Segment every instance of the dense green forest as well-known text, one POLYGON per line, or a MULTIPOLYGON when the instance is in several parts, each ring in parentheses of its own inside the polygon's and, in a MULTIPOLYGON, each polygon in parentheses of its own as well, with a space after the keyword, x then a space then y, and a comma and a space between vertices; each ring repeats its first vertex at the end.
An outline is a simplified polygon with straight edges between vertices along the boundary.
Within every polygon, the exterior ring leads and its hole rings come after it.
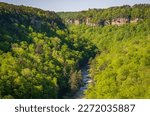
POLYGON ((95 55, 95 52, 93 52, 96 48, 93 44, 83 38, 79 38, 72 33, 69 33, 69 31, 62 22, 62 21, 56 13, 29 7, 11 5, 3 3, 0 3, 0 58, 0 98, 62 98, 68 94, 72 94, 78 89, 81 83, 82 78, 80 68, 82 64, 86 63, 90 57, 95 55))
POLYGON ((75 22, 71 22, 70 24, 76 24, 74 25, 69 25, 69 30, 73 31, 76 35, 82 37, 80 38, 85 38, 94 44, 98 49, 97 55, 93 60, 89 61, 90 65, 89 73, 93 81, 85 92, 85 98, 96 98, 94 99, 103 98, 150 98, 150 4, 139 4, 132 7, 126 5, 119 7, 113 7, 106 9, 90 9, 87 11, 76 12, 58 13, 65 21, 69 19, 74 19, 75 22), (114 23, 116 25, 112 25, 113 21, 119 18, 122 19, 128 19, 129 22, 124 23, 122 20, 118 20, 125 25, 118 26, 114 23), (87 26, 86 20, 87 18, 93 23, 101 23, 95 27, 91 26, 87 26), (104 24, 107 20, 111 24, 104 24), (79 22, 77 26, 76 25, 77 19, 79 22), (141 19, 137 21, 134 19, 141 19))
POLYGON ((146 4, 134 5, 133 7, 127 6, 117 7, 113 7, 106 9, 90 9, 87 11, 63 13, 57 13, 49 11, 44 11, 40 9, 30 7, 13 5, 4 3, 0 3, 0 99, 9 98, 28 98, 26 99, 39 98, 45 99, 52 98, 70 98, 79 89, 82 84, 82 77, 81 70, 82 66, 89 64, 89 72, 92 82, 88 87, 88 88, 85 92, 85 98, 150 98, 150 5, 146 4), (78 25, 73 24, 69 25, 65 24, 66 20, 75 19, 84 20, 88 18, 93 23, 103 23, 108 20, 111 22, 117 18, 125 18, 131 20, 139 19, 137 22, 124 24, 120 26, 116 25, 90 26, 84 24, 78 25))
POLYGON ((95 99, 102 98, 150 98, 150 21, 149 19, 137 24, 131 24, 120 26, 121 27, 115 26, 96 27, 94 28, 90 27, 82 25, 83 26, 71 26, 70 28, 79 35, 84 38, 86 38, 93 42, 97 47, 99 51, 94 59, 90 61, 90 70, 89 68, 90 76, 93 81, 85 92, 86 98, 97 98, 95 99))

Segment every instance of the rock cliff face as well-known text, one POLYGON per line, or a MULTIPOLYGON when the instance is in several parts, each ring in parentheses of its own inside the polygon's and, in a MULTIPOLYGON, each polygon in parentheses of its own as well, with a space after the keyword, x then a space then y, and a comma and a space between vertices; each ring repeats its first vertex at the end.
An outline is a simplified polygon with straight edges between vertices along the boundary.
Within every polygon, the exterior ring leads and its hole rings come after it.
POLYGON ((84 11, 72 12, 58 12, 57 14, 64 20, 69 24, 74 24, 76 25, 85 24, 89 26, 100 26, 111 25, 115 25, 119 26, 130 23, 138 23, 136 22, 141 21, 146 19, 150 19, 150 4, 137 4, 133 6, 126 5, 122 6, 111 7, 106 9, 89 9, 84 11))
POLYGON ((77 25, 84 24, 90 26, 98 26, 98 22, 96 25, 96 23, 92 23, 90 20, 90 18, 86 18, 84 19, 67 19, 65 22, 68 24, 73 24, 77 25))
POLYGON ((136 19, 130 21, 130 23, 136 23, 141 20, 143 19, 136 18, 136 19))
POLYGON ((85 24, 89 26, 98 26, 98 22, 96 25, 96 23, 92 23, 90 18, 86 18, 85 20, 85 24))
POLYGON ((131 20, 129 19, 131 18, 118 18, 110 20, 103 20, 96 23, 92 23, 90 18, 86 18, 84 19, 67 19, 66 22, 68 24, 76 24, 74 25, 86 24, 88 26, 94 26, 92 27, 97 26, 102 26, 111 25, 115 25, 119 26, 129 23, 136 23, 141 20, 138 18, 131 20))
POLYGON ((125 18, 116 18, 118 19, 113 19, 111 24, 114 25, 118 25, 119 26, 125 24, 130 23, 130 19, 128 18, 129 19, 125 18))

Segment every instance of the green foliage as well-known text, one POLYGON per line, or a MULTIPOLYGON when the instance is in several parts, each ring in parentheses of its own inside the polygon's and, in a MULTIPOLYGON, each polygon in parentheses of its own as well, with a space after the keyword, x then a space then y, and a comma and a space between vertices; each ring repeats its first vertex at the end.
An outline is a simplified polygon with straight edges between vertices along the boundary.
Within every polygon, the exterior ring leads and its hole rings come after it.
POLYGON ((62 22, 60 18, 54 12, 46 11, 30 7, 10 5, 4 3, 0 3, 0 39, 0 98, 4 98, 8 99, 13 98, 20 98, 18 99, 27 98, 32 98, 36 99, 41 98, 63 98, 66 94, 74 92, 80 87, 81 76, 79 72, 79 68, 82 60, 87 62, 90 56, 85 57, 91 49, 95 49, 94 45, 85 39, 81 39, 77 37, 73 37, 73 33, 69 35, 69 31, 62 22), (86 46, 90 46, 85 50, 86 46), (77 42, 80 41, 80 43, 77 42))
MULTIPOLYGON (((108 26, 101 28, 102 27, 93 28, 89 27, 85 30, 90 34, 88 34, 89 39, 99 48, 100 53, 96 56, 94 60, 91 61, 90 68, 90 74, 93 79, 93 82, 89 87, 85 93, 86 94, 86 98, 118 98, 150 98, 149 92, 150 78, 150 57, 149 53, 150 45, 150 34, 149 36, 150 29, 148 25, 150 25, 150 21, 149 19, 137 24, 130 24, 118 27, 116 26, 108 26)), ((84 36, 87 34, 83 35, 84 36)))
POLYGON ((62 30, 62 31, 66 29, 65 25, 63 24, 61 19, 60 18, 56 13, 48 11, 44 11, 40 9, 29 7, 21 6, 17 6, 4 3, 0 3, 0 25, 1 23, 0 31, 0 42, 4 42, 0 44, 0 50, 6 51, 6 52, 10 50, 11 46, 11 43, 18 43, 21 41, 25 41, 29 43, 32 42, 32 37, 31 39, 28 35, 32 32, 46 33, 48 37, 53 37, 57 35, 57 37, 59 33, 57 34, 56 30, 62 30))
POLYGON ((74 94, 79 88, 82 84, 82 80, 81 82, 82 78, 82 75, 80 70, 79 72, 74 72, 70 74, 70 78, 69 82, 71 87, 71 92, 74 94))
POLYGON ((73 25, 65 26, 61 19, 56 13, 35 8, 22 6, 17 6, 4 3, 0 3, 0 58, 0 98, 8 99, 19 98, 37 99, 40 98, 62 98, 68 95, 73 95, 79 88, 82 84, 82 77, 80 68, 89 62, 90 66, 89 70, 92 81, 85 93, 86 98, 150 98, 150 33, 150 23, 149 16, 150 8, 148 4, 130 6, 114 7, 106 9, 90 9, 86 11, 71 13, 57 13, 64 19, 80 19, 85 20, 85 18, 90 17, 90 21, 96 23, 104 22, 104 20, 110 20, 118 18, 127 18, 132 19, 139 18, 143 20, 138 22, 139 23, 128 24, 121 26, 115 26, 109 25, 102 27, 89 27, 83 24, 77 26, 73 25))

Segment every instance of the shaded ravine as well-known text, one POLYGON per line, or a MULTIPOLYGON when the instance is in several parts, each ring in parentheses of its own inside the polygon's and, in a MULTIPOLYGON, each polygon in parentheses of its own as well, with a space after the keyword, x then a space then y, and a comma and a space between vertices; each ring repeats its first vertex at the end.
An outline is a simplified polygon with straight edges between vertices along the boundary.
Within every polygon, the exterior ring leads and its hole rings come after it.
POLYGON ((89 75, 88 70, 89 66, 88 68, 88 65, 87 65, 81 69, 83 79, 82 77, 82 80, 83 86, 80 87, 78 91, 77 91, 73 97, 73 99, 84 99, 84 95, 85 97, 84 93, 85 89, 86 90, 88 86, 92 81, 92 80, 89 75))

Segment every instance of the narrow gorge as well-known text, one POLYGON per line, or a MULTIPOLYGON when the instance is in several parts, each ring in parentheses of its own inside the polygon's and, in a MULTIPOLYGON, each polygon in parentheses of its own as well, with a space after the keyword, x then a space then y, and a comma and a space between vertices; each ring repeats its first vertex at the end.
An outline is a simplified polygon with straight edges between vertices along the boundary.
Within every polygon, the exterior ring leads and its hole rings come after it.
POLYGON ((0 2, 0 79, 0 99, 63 99, 67 98, 82 99, 127 99, 150 98, 150 21, 150 4, 136 4, 132 6, 127 5, 112 7, 104 9, 90 9, 85 11, 73 12, 61 12, 45 11, 41 9, 20 5, 22 6, 0 2))

